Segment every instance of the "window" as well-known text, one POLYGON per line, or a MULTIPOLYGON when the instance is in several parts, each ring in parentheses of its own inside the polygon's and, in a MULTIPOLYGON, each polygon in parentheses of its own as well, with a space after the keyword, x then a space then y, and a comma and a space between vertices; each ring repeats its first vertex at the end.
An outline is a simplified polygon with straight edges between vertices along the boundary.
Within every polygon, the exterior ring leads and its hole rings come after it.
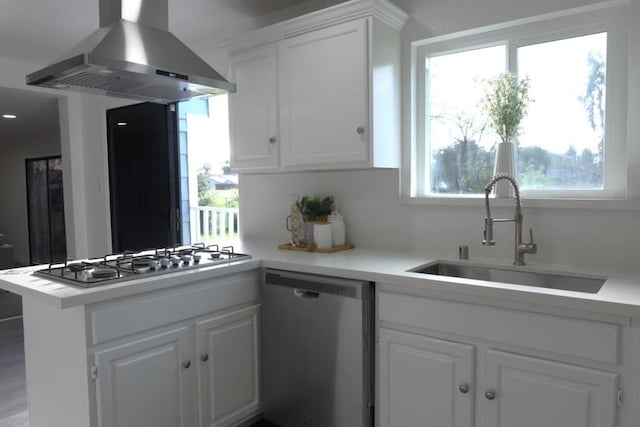
POLYGON ((219 95, 214 97, 186 101, 178 104, 179 130, 179 137, 182 238, 183 244, 195 243, 218 244, 239 238, 239 199, 238 176, 230 172, 230 147, 228 117, 228 95, 219 95))
POLYGON ((430 39, 415 44, 415 135, 412 151, 411 195, 419 197, 480 195, 495 172, 508 172, 516 175, 526 197, 559 198, 612 198, 624 196, 626 173, 623 132, 613 132, 624 127, 625 106, 615 96, 621 85, 611 82, 622 81, 626 64, 626 51, 620 48, 618 33, 622 33, 621 26, 616 20, 617 10, 610 8, 557 16, 547 16, 495 28, 430 39), (521 131, 515 142, 515 170, 495 171, 496 148, 500 139, 490 126, 481 106, 487 80, 506 71, 514 72, 519 78, 529 78, 531 102, 528 107, 528 114, 521 123, 521 131))

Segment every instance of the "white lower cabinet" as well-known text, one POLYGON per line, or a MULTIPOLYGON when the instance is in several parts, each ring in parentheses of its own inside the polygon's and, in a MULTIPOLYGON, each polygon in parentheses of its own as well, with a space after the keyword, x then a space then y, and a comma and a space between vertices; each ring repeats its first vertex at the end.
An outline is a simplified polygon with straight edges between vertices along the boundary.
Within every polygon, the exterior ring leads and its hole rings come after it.
POLYGON ((259 336, 258 323, 259 311, 257 307, 250 308, 200 321, 196 323, 196 345, 198 357, 197 373, 199 397, 198 402, 199 426, 204 427, 228 426, 260 410, 259 389, 259 361, 258 344, 259 336))
POLYGON ((468 427, 473 425, 473 391, 471 387, 474 381, 474 346, 456 343, 414 334, 382 329, 379 333, 379 366, 380 426, 389 427, 415 426, 454 427, 468 427))
POLYGON ((551 426, 574 427, 612 427, 616 425, 616 396, 618 385, 618 374, 547 360, 506 353, 501 351, 489 350, 486 354, 484 369, 485 375, 485 384, 481 392, 486 402, 482 405, 485 412, 485 419, 481 426, 512 427, 528 427, 551 426))
POLYGON ((127 427, 142 426, 167 427, 190 427, 192 424, 190 412, 192 394, 187 369, 189 354, 190 334, 188 328, 183 327, 134 340, 126 344, 100 351, 95 353, 95 366, 99 375, 97 379, 97 409, 99 426, 127 427))
POLYGON ((121 427, 151 426, 156 427, 215 427, 230 426, 258 412, 260 408, 259 394, 258 321, 259 309, 257 305, 220 315, 214 314, 203 319, 167 331, 147 333, 126 343, 95 352, 97 410, 98 426, 121 427), (193 410, 195 404, 197 415, 193 410))
POLYGON ((618 353, 621 324, 610 323, 440 300, 385 292, 378 293, 378 415, 378 427, 612 427, 618 426, 622 373, 630 371, 622 365, 618 353), (565 346, 557 346, 562 353, 541 352, 538 346, 552 348, 558 339, 553 335, 565 328, 576 333, 565 336, 565 346), (614 346, 611 354, 594 351, 600 343, 609 343, 614 346), (518 318, 530 318, 529 324, 525 328, 518 323, 518 318), (530 336, 533 347, 520 346, 530 336), (608 359, 613 362, 601 363, 597 359, 608 359), (538 329, 541 325, 547 326, 546 332, 538 329), (499 325, 511 325, 500 331, 499 325), (593 352, 589 352, 588 345, 595 347, 593 352))

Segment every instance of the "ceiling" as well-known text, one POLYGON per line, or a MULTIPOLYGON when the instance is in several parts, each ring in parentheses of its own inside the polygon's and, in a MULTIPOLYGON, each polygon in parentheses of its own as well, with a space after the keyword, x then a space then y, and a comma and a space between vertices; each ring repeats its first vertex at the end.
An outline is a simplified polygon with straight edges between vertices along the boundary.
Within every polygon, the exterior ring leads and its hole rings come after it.
MULTIPOLYGON (((9 57, 45 66, 60 58, 78 42, 99 27, 98 0, 1 0, 0 8, 0 57, 9 57)), ((247 31, 340 3, 346 0, 169 0, 169 30, 185 43, 193 47, 207 45, 232 38, 247 31)), ((601 0, 541 0, 532 2, 520 0, 391 0, 397 5, 419 21, 429 34, 435 35, 443 32, 491 24, 501 19, 512 19, 597 2, 601 0)), ((45 105, 52 106, 51 97, 44 95, 35 95, 24 98, 30 101, 20 100, 24 95, 15 98, 16 92, 0 90, 0 107, 28 112, 30 105, 36 114, 46 111, 45 105)), ((21 124, 26 124, 25 130, 34 131, 35 124, 47 122, 43 117, 35 117, 12 122, 13 130, 5 128, 7 121, 0 119, 0 137, 14 131, 21 124)))
MULTIPOLYGON (((99 27, 98 0, 1 0, 0 8, 0 57, 8 57, 44 66, 60 58, 77 43, 99 27)), ((339 3, 345 0, 169 0, 169 30, 188 45, 203 40, 221 41, 251 29, 339 3)), ((0 141, 42 133, 58 127, 57 103, 55 96, 26 90, 0 88, 0 141), (7 113, 17 114, 18 118, 14 120, 1 119, 1 115, 7 113)))

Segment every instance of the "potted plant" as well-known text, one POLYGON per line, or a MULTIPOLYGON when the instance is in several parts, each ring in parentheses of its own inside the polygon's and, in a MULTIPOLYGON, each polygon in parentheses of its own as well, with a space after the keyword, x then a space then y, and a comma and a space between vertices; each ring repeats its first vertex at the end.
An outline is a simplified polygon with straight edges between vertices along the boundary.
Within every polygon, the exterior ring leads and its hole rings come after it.
MULTIPOLYGON (((499 173, 507 173, 515 176, 515 165, 513 144, 515 137, 519 134, 521 121, 527 113, 527 106, 532 100, 529 96, 530 83, 527 77, 519 81, 515 74, 507 72, 487 81, 485 95, 482 105, 489 119, 489 123, 499 136, 501 141, 498 145, 494 174, 499 173)), ((504 181, 495 186, 497 197, 511 197, 511 187, 504 181)))
POLYGON ((333 209, 333 205, 334 201, 332 196, 322 198, 314 195, 315 196, 304 196, 300 199, 299 204, 303 215, 306 221, 314 223, 327 223, 327 216, 330 215, 333 209))
POLYGON ((307 224, 307 242, 313 242, 316 246, 324 248, 331 247, 331 225, 327 220, 327 216, 330 215, 333 209, 334 201, 332 196, 323 197, 315 196, 304 196, 298 201, 300 209, 307 224))

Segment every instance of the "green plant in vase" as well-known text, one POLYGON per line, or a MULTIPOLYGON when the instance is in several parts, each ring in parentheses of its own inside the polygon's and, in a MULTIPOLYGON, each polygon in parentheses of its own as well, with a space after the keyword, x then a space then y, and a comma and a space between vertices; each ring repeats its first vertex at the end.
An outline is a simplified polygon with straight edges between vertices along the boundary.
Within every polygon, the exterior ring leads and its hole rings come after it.
MULTIPOLYGON (((515 74, 507 72, 487 81, 482 106, 489 119, 489 123, 499 136, 501 140, 497 148, 497 155, 494 173, 507 173, 515 176, 515 166, 513 145, 515 137, 520 133, 520 123, 527 113, 527 107, 532 100, 529 95, 530 82, 527 76, 519 81, 515 74)), ((511 188, 505 181, 496 185, 496 196, 501 197, 511 196, 511 188)))

